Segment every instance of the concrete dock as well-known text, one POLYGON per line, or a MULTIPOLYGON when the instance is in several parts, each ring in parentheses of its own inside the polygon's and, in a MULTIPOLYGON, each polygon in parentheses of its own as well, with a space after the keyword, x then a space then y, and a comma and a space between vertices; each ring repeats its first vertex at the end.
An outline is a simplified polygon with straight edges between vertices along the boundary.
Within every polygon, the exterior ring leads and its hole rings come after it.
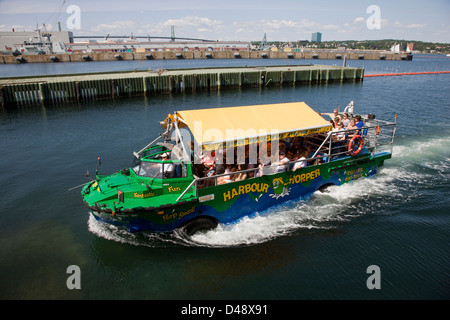
POLYGON ((281 86, 338 82, 348 82, 363 81, 364 69, 358 68, 315 65, 295 65, 291 66, 215 68, 168 70, 155 70, 62 75, 6 78, 0 79, 0 103, 3 108, 39 105, 54 105, 70 102, 80 102, 104 99, 114 99, 132 96, 146 96, 171 93, 186 93, 207 90, 219 90, 225 88, 254 87, 281 86))
POLYGON ((231 51, 233 50, 223 51, 190 50, 180 51, 158 51, 136 52, 102 52, 47 54, 37 55, 21 55, 17 56, 9 55, 0 55, 0 63, 7 64, 32 63, 42 63, 46 62, 50 63, 65 62, 112 61, 147 60, 205 59, 308 59, 334 59, 338 60, 346 58, 348 60, 412 60, 412 54, 408 53, 402 53, 375 51, 350 51, 346 52, 334 50, 323 50, 298 52, 272 51, 231 51))

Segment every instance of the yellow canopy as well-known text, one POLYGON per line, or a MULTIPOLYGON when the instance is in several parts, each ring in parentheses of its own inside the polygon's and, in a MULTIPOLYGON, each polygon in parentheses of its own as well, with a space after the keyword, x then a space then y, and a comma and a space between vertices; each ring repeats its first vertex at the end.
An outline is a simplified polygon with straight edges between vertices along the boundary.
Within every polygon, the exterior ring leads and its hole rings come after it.
MULTIPOLYGON (((206 150, 214 150, 232 141, 236 145, 247 144, 262 141, 271 140, 270 135, 278 135, 279 139, 289 137, 302 136, 319 132, 326 132, 332 130, 331 124, 304 102, 294 102, 292 103, 272 104, 222 108, 202 109, 194 110, 178 111, 177 115, 190 129, 198 145, 203 147, 206 150)), ((168 116, 173 119, 171 115, 168 116)))

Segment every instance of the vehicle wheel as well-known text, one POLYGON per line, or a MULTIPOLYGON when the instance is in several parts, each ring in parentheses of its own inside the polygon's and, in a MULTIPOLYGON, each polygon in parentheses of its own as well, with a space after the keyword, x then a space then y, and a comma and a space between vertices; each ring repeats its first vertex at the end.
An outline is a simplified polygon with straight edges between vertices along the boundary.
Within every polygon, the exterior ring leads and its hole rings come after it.
POLYGON ((334 186, 334 184, 332 183, 327 183, 329 184, 325 184, 320 187, 319 188, 318 190, 322 193, 329 193, 329 188, 330 186, 334 186))
POLYGON ((183 226, 181 227, 181 231, 188 236, 191 236, 200 231, 205 231, 210 230, 216 228, 218 224, 217 221, 209 218, 198 218, 196 219, 188 222, 183 226))

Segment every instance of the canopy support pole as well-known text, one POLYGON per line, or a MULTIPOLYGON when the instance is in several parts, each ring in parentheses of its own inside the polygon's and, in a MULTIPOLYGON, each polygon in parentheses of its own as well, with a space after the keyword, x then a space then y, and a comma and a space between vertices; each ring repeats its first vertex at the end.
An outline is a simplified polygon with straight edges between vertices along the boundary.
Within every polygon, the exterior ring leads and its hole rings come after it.
POLYGON ((197 179, 194 179, 189 185, 177 199, 176 202, 178 202, 186 193, 191 187, 195 182, 196 184, 197 179))
POLYGON ((177 124, 177 121, 179 121, 179 119, 176 115, 176 112, 174 112, 174 123, 176 136, 177 140, 177 144, 181 144, 183 152, 183 156, 186 160, 187 161, 189 160, 190 162, 190 158, 186 150, 185 146, 183 142, 182 137, 177 124))
MULTIPOLYGON (((313 158, 315 158, 317 154, 327 141, 330 137, 332 133, 330 130, 327 134, 327 136, 319 147, 316 151, 312 157, 313 158)), ((328 159, 329 161, 331 153, 331 148, 329 148, 329 152, 328 159)))

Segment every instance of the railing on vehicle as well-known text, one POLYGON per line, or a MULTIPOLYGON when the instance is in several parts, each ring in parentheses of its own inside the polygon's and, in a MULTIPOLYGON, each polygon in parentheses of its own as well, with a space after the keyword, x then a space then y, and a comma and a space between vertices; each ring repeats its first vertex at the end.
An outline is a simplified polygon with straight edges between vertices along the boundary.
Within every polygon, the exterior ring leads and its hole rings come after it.
MULTIPOLYGON (((302 161, 315 165, 320 163, 329 162, 349 155, 348 146, 350 139, 348 135, 354 135, 358 134, 363 137, 365 153, 371 153, 372 157, 377 153, 384 152, 392 153, 396 127, 396 122, 389 122, 381 120, 371 120, 368 124, 358 129, 348 130, 332 131, 325 135, 321 135, 311 136, 310 143, 317 147, 316 151, 313 156, 306 159, 291 161, 285 165, 285 171, 291 170, 295 163, 302 161), (340 133, 345 133, 347 136, 343 141, 332 140, 340 133), (311 140, 317 140, 316 144, 311 140)), ((194 184, 196 197, 198 188, 202 188, 206 181, 211 181, 210 186, 217 186, 218 178, 228 176, 232 177, 238 174, 247 173, 247 179, 263 175, 269 175, 277 173, 275 168, 280 166, 272 166, 268 165, 263 167, 257 167, 233 172, 214 175, 210 177, 195 178, 177 199, 178 202, 194 184)))
POLYGON ((387 152, 392 153, 396 127, 396 123, 378 120, 372 120, 370 124, 358 129, 333 131, 328 133, 321 142, 319 137, 312 138, 319 142, 309 142, 317 147, 315 154, 309 159, 321 159, 322 162, 329 162, 343 156, 349 155, 348 144, 352 135, 360 135, 363 139, 365 151, 370 152, 373 156, 378 152, 387 152), (346 136, 344 140, 338 140, 334 138, 340 134, 345 134, 346 136))

